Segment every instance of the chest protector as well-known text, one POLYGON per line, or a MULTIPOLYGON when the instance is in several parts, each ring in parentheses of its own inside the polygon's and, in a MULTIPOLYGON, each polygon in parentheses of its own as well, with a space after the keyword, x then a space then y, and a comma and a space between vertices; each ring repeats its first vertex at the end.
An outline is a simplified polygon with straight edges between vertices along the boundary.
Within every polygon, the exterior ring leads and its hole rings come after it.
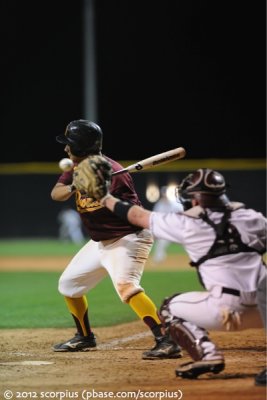
POLYGON ((226 209, 220 222, 216 224, 208 217, 206 210, 204 210, 197 216, 200 218, 212 227, 216 233, 216 237, 211 247, 206 255, 202 256, 199 260, 195 262, 191 261, 190 266, 197 267, 204 262, 209 259, 214 258, 221 256, 230 254, 234 254, 242 252, 258 252, 257 250, 249 246, 242 242, 240 234, 235 226, 231 224, 229 220, 231 215, 232 209, 226 209))

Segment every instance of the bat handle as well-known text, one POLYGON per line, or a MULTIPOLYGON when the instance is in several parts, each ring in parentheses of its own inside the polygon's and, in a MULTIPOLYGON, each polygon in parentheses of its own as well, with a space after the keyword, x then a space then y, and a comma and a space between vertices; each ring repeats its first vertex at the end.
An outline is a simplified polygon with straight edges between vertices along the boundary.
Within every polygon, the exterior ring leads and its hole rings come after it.
POLYGON ((125 169, 121 169, 123 170, 119 170, 112 173, 112 176, 117 175, 119 175, 127 172, 127 170, 125 169))

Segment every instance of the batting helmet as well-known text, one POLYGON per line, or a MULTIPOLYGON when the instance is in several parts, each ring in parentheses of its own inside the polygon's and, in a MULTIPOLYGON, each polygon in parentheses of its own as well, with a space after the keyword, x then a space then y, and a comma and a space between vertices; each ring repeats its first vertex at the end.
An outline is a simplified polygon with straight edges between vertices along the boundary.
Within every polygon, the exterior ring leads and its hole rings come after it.
POLYGON ((72 154, 78 157, 82 157, 86 156, 90 154, 99 154, 102 149, 102 140, 103 134, 101 129, 96 123, 81 119, 70 122, 67 126, 64 135, 57 136, 56 139, 58 142, 69 146, 72 154))
POLYGON ((196 198, 201 206, 206 207, 211 207, 224 206, 230 201, 225 194, 226 190, 226 185, 224 177, 218 172, 207 168, 199 169, 185 177, 181 182, 178 187, 178 194, 180 201, 184 204, 184 208, 188 209, 192 206, 191 203, 192 198, 196 198))

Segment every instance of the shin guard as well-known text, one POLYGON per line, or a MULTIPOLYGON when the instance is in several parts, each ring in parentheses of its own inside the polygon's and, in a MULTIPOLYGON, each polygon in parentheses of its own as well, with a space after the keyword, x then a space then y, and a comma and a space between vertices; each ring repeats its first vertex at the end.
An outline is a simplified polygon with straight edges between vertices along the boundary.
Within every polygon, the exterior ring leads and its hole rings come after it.
POLYGON ((197 361, 202 359, 204 355, 203 347, 200 346, 203 341, 209 341, 209 339, 205 333, 205 331, 196 327, 201 333, 197 339, 191 331, 190 326, 191 324, 187 322, 180 318, 173 316, 170 311, 169 306, 170 301, 178 294, 165 299, 160 309, 159 314, 160 319, 162 323, 164 329, 166 333, 170 335, 174 342, 179 345, 189 353, 193 360, 197 361))

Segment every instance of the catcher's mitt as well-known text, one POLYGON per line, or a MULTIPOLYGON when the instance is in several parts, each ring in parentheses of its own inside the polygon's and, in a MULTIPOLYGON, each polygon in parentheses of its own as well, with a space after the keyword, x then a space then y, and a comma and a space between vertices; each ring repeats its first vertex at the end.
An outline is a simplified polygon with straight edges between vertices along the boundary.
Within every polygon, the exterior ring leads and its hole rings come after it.
POLYGON ((112 168, 110 163, 102 156, 98 155, 88 157, 78 164, 74 171, 73 178, 73 184, 76 188, 78 190, 97 200, 99 200, 107 194, 111 179, 112 173, 112 168))

